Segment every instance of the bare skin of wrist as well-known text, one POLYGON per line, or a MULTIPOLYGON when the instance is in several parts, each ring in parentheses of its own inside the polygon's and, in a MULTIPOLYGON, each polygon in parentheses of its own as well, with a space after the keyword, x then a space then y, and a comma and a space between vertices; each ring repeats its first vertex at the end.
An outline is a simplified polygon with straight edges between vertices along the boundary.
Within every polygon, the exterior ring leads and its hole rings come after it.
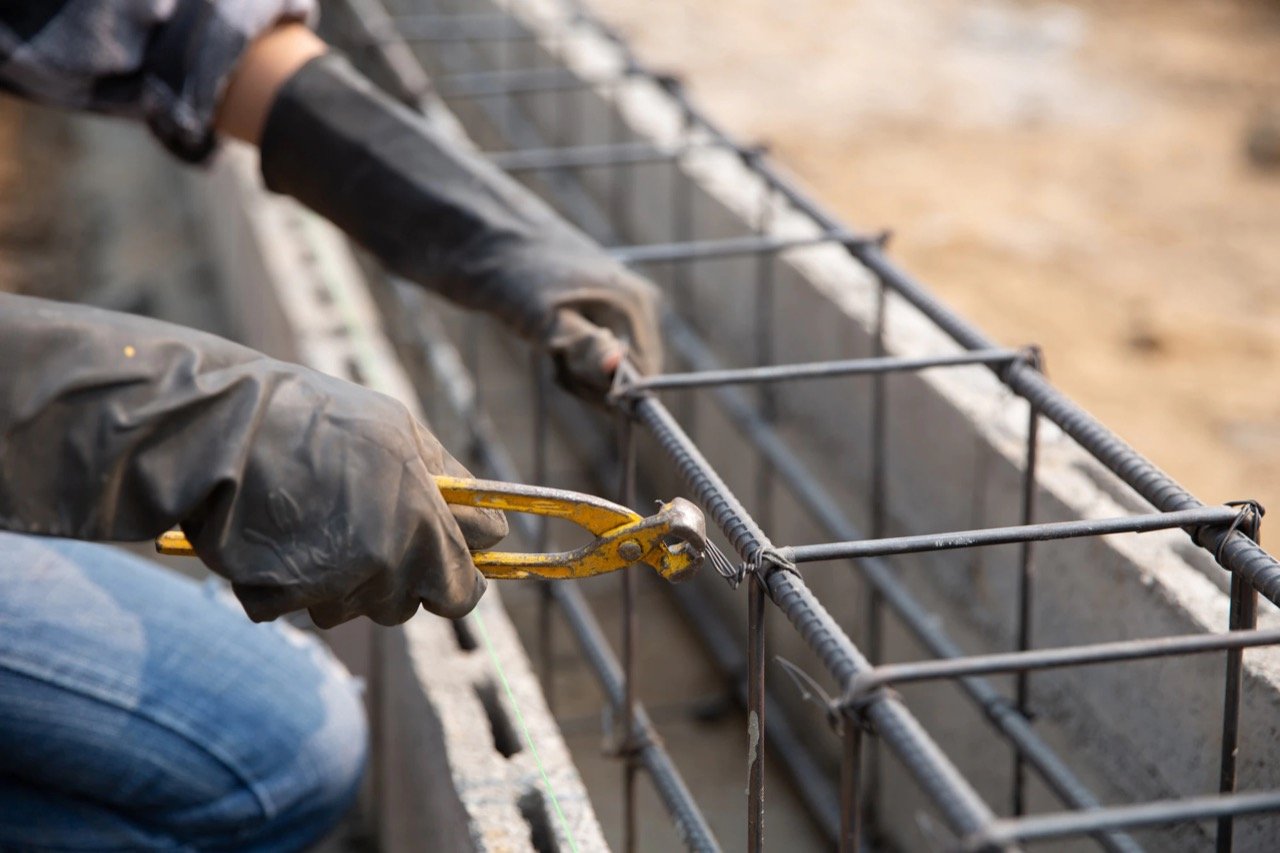
POLYGON ((254 144, 258 143, 266 118, 279 90, 306 62, 328 50, 328 46, 302 23, 285 21, 257 38, 246 49, 230 78, 215 116, 214 125, 219 133, 254 144))

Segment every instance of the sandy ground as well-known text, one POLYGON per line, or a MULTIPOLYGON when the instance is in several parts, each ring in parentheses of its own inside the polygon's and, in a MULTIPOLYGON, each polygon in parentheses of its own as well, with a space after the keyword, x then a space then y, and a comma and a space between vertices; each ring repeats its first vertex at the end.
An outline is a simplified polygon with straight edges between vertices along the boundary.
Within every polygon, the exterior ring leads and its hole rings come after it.
POLYGON ((1245 136, 1258 115, 1280 106, 1280 4, 1263 0, 1084 0, 1055 3, 977 0, 591 0, 652 62, 679 72, 712 113, 748 140, 761 140, 856 226, 894 229, 893 252, 942 295, 1004 344, 1043 344, 1053 380, 1207 502, 1251 496, 1280 508, 1280 171, 1257 168, 1245 154, 1245 136))

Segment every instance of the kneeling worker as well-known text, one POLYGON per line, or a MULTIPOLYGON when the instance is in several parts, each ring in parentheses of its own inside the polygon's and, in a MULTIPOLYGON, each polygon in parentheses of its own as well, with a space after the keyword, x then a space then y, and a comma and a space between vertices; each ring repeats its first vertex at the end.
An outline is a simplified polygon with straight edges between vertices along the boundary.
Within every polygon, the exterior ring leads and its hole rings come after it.
MULTIPOLYGON (((446 506, 431 477, 466 473, 422 424, 390 398, 202 333, 148 319, 14 295, 0 295, 0 733, 0 849, 297 850, 324 834, 349 806, 365 762, 365 722, 352 680, 316 643, 284 625, 255 625, 221 599, 154 565, 92 541, 147 540, 178 523, 256 623, 305 608, 322 628, 364 615, 386 626, 406 621, 421 607, 453 619, 469 613, 485 590, 468 550, 492 545, 508 531, 499 513, 446 506)), ((307 29, 312 0, 137 0, 127 3, 30 0, 0 7, 0 85, 32 100, 140 118, 175 155, 195 163, 210 156, 220 135, 257 144, 267 187, 293 196, 337 224, 395 271, 462 304, 492 313, 552 356, 562 381, 581 393, 603 392, 624 353, 645 370, 660 360, 655 290, 614 262, 520 186, 373 86, 307 29)))

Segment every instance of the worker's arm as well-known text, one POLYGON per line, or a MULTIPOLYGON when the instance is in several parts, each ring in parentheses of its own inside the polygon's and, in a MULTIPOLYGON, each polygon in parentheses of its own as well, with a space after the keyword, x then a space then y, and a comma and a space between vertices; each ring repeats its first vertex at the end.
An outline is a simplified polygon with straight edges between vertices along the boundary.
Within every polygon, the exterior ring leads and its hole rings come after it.
POLYGON ((484 591, 484 579, 473 566, 468 550, 490 546, 507 532, 501 513, 446 505, 432 475, 467 473, 401 404, 383 395, 264 355, 216 337, 156 321, 74 305, 0 294, 0 530, 92 540, 147 540, 179 523, 207 565, 230 580, 250 617, 261 620, 306 607, 323 627, 363 614, 385 625, 402 622, 422 607, 457 618, 471 609, 484 591))
POLYGON ((207 158, 216 145, 214 118, 234 72, 256 42, 275 30, 315 18, 317 0, 129 0, 125 2, 89 2, 85 0, 6 0, 0 4, 0 88, 36 101, 72 108, 128 117, 145 122, 158 139, 177 156, 193 162, 207 158))
POLYGON ((603 393, 626 347, 641 371, 657 371, 661 357, 656 289, 621 266, 529 192, 432 119, 410 110, 381 91, 300 25, 282 27, 255 42, 232 77, 218 115, 218 126, 260 146, 262 173, 269 188, 292 195, 340 226, 394 271, 464 305, 497 315, 517 332, 543 346, 554 358, 563 382, 586 393, 603 393))
POLYGON ((625 340, 641 370, 656 370, 660 360, 656 294, 651 285, 626 271, 529 193, 459 141, 381 93, 305 28, 315 0, 132 0, 128 4, 27 0, 0 4, 1 87, 38 100, 144 119, 165 145, 189 161, 208 157, 219 134, 239 137, 261 146, 263 174, 270 188, 293 195, 338 224, 395 270, 465 305, 492 313, 551 352, 569 385, 597 392, 606 387, 625 340))

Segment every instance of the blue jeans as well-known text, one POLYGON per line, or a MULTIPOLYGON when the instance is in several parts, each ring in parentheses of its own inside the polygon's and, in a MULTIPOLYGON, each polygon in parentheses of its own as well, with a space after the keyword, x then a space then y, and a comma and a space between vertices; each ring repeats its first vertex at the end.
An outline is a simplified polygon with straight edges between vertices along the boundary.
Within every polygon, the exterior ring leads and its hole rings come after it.
POLYGON ((0 850, 205 850, 278 851, 302 849, 330 830, 351 803, 365 763, 367 731, 357 685, 315 639, 285 624, 254 625, 225 594, 115 549, 86 543, 0 534, 0 850))

